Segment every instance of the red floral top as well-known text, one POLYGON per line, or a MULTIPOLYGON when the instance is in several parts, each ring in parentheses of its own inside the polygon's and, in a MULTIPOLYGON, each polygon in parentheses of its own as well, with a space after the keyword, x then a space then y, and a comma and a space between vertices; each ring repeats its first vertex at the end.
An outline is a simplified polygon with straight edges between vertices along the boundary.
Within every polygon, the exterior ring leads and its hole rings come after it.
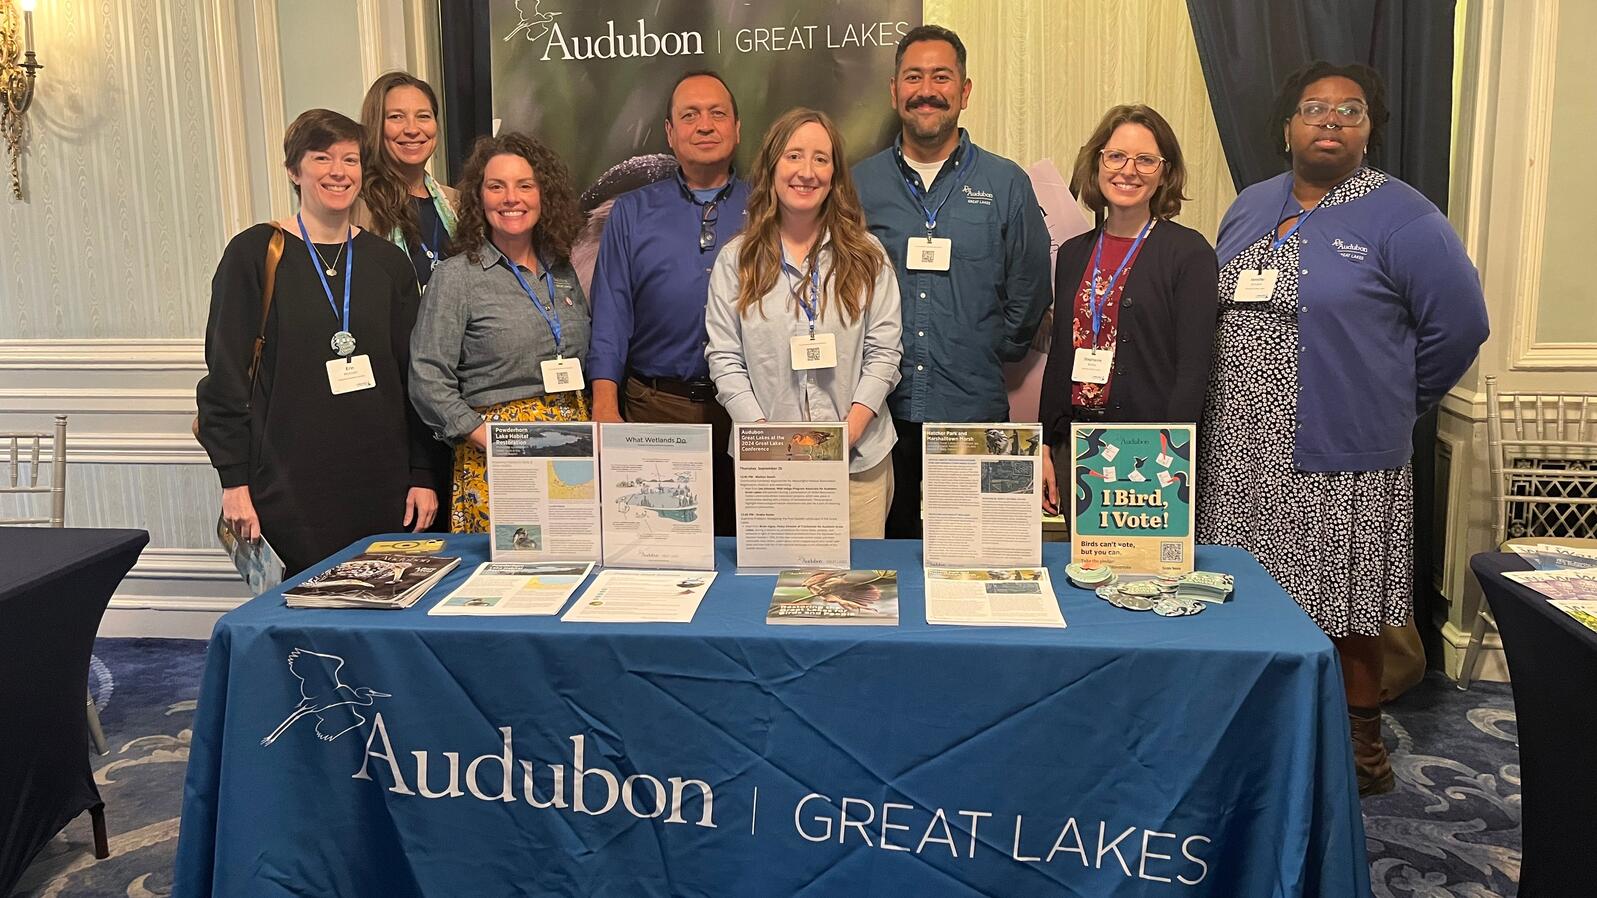
MULTIPOLYGON (((1135 238, 1119 237, 1105 233, 1100 265, 1096 272, 1091 269, 1090 256, 1088 269, 1084 274, 1075 294, 1073 325, 1073 348, 1094 348, 1091 315, 1093 292, 1092 278, 1096 275, 1098 291, 1102 291, 1135 242, 1135 238)), ((1134 257, 1122 273, 1113 290, 1104 300, 1103 318, 1096 349, 1113 350, 1116 345, 1121 294, 1135 264, 1134 257)), ((1071 402, 1074 406, 1090 408, 1106 407, 1113 374, 1104 384, 1073 382, 1071 402)))

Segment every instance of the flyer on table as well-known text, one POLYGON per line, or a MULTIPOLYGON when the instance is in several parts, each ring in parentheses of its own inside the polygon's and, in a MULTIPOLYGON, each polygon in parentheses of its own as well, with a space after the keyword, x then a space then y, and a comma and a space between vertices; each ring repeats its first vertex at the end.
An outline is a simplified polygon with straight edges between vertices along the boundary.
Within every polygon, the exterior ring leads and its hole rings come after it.
POLYGON ((1194 570, 1195 425, 1189 424, 1073 424, 1071 428, 1071 483, 1059 483, 1060 494, 1072 502, 1072 562, 1110 565, 1115 571, 1177 576, 1194 570))
POLYGON ((714 569, 712 434, 710 424, 599 424, 601 504, 604 564, 609 567, 714 569))
POLYGON ((716 575, 715 571, 685 570, 637 571, 607 569, 600 572, 585 592, 561 620, 573 622, 690 622, 716 575))
POLYGON ((848 442, 845 424, 810 422, 790 424, 734 424, 733 442, 735 451, 738 566, 741 570, 773 572, 797 568, 848 568, 850 563, 848 442))
POLYGON ((1038 424, 926 424, 922 427, 923 477, 924 558, 929 567, 1035 567, 1041 565, 1041 430, 1038 424))
POLYGON ((488 423, 487 475, 491 558, 495 561, 596 561, 600 559, 600 516, 596 478, 595 439, 593 423, 488 423))
POLYGON ((464 583, 428 611, 429 615, 449 616, 556 615, 592 569, 592 562, 565 563, 555 562, 530 563, 510 562, 482 563, 464 583))
POLYGON ((950 569, 928 568, 925 572, 926 620, 930 624, 977 626, 1020 626, 1062 628, 1066 626, 1046 567, 1002 569, 950 569))

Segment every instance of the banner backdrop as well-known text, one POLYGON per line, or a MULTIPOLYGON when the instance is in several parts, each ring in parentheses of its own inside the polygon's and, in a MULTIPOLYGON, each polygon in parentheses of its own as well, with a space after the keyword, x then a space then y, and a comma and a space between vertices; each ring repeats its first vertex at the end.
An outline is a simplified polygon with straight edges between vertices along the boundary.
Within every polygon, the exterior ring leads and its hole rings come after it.
POLYGON ((491 0, 489 9, 493 116, 502 130, 527 130, 549 145, 570 165, 577 190, 585 191, 610 167, 638 155, 668 152, 663 129, 669 92, 678 77, 689 70, 714 69, 724 77, 735 95, 743 125, 738 169, 746 171, 767 125, 791 106, 806 105, 829 113, 842 130, 850 164, 887 144, 899 126, 890 106, 888 87, 897 40, 922 20, 921 0, 763 0, 759 3, 729 3, 706 0, 491 0))

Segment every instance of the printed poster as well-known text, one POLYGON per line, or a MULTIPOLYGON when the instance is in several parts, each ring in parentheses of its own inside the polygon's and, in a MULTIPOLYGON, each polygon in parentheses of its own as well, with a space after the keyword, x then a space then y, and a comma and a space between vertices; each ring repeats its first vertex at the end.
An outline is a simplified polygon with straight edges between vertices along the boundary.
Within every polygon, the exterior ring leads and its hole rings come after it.
POLYGON ((734 424, 736 501, 738 536, 738 568, 747 571, 777 572, 797 568, 833 568, 845 570, 850 568, 848 438, 844 423, 809 422, 793 424, 734 424))
POLYGON ((1041 430, 1039 424, 926 424, 922 427, 924 556, 926 566, 954 568, 981 567, 1004 568, 1040 566, 1041 562, 1041 430))
POLYGON ((487 479, 492 561, 598 561, 600 556, 600 513, 597 490, 594 427, 593 423, 488 423, 487 479))
POLYGON ((604 564, 608 567, 714 569, 712 434, 710 424, 599 424, 604 564))
POLYGON ((1061 492, 1073 495, 1072 562, 1103 563, 1122 573, 1178 575, 1194 570, 1194 538, 1195 426, 1191 424, 1075 424, 1071 425, 1073 485, 1060 484, 1061 492))

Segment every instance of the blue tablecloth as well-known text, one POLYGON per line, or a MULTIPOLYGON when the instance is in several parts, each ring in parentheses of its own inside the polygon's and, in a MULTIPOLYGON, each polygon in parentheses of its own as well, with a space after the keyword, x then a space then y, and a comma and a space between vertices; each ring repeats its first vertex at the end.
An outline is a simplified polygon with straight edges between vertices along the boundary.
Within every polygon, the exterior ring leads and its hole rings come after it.
POLYGON ((853 566, 899 570, 901 623, 897 628, 765 625, 774 577, 736 575, 732 540, 717 545, 721 572, 691 624, 572 624, 553 618, 426 617, 425 612, 486 558, 485 538, 450 536, 448 553, 462 555, 461 567, 409 611, 292 611, 272 592, 223 617, 212 636, 185 786, 176 896, 864 896, 1366 896, 1370 890, 1339 667, 1331 643, 1244 551, 1200 546, 1198 566, 1236 575, 1236 599, 1194 617, 1169 619, 1117 610, 1063 579, 1068 546, 1044 547, 1069 629, 929 627, 926 623, 919 542, 856 541, 853 566), (312 679, 335 675, 350 703, 286 723, 302 700, 294 668, 312 679))

